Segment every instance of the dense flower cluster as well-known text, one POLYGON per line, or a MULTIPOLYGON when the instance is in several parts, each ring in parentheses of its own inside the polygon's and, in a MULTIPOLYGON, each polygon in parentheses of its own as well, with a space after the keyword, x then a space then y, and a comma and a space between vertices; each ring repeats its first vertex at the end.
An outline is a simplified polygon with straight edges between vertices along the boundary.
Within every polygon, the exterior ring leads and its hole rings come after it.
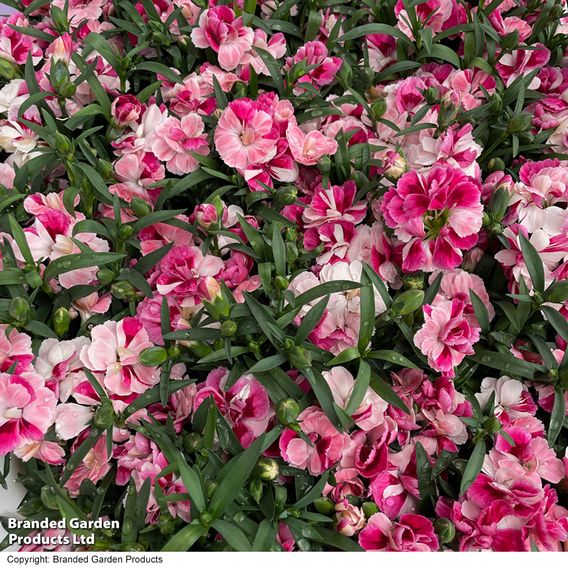
MULTIPOLYGON (((92 550, 184 550, 559 551, 568 545, 568 208, 568 18, 564 0, 475 2, 449 0, 362 2, 211 0, 10 0, 0 23, 0 452, 5 460, 1 484, 12 467, 26 492, 17 513, 25 517, 119 519, 121 529, 98 531, 92 550)), ((24 545, 23 550, 86 549, 83 545, 24 545)))

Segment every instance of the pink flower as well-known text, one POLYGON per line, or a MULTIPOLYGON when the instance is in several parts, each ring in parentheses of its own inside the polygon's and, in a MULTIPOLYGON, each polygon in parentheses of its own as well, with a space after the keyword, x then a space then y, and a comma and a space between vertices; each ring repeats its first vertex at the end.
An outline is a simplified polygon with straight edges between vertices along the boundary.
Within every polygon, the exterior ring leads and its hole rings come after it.
POLYGON ((295 160, 301 164, 308 166, 316 165, 323 156, 332 155, 337 151, 338 145, 335 140, 326 136, 317 130, 312 130, 306 134, 297 126, 290 124, 286 132, 286 136, 290 146, 290 149, 295 160))
MULTIPOLYGON (((371 430, 383 422, 384 418, 384 413, 387 408, 387 403, 370 388, 369 388, 365 394, 361 403, 352 416, 356 424, 362 429, 366 431, 371 430)), ((341 366, 335 366, 329 371, 323 371, 322 374, 326 380, 330 387, 334 400, 338 406, 345 409, 351 397, 355 384, 355 380, 352 374, 345 368, 341 366)))
POLYGON ((14 328, 6 324, 0 324, 0 372, 5 372, 9 370, 14 366, 13 372, 20 373, 24 371, 31 370, 31 363, 34 358, 32 347, 31 337, 24 333, 19 332, 14 328))
POLYGON ((406 514, 401 516, 399 522, 394 522, 382 513, 376 513, 369 518, 366 526, 359 534, 359 543, 366 551, 387 551, 420 552, 437 551, 440 546, 431 521, 424 516, 413 514, 406 514))
POLYGON ((124 127, 132 123, 137 123, 144 110, 144 105, 133 95, 125 94, 117 97, 113 102, 111 106, 111 114, 118 127, 124 127))
POLYGON ((434 369, 441 372, 443 376, 451 377, 455 375, 454 368, 462 362, 466 355, 472 355, 474 351, 472 346, 479 340, 480 328, 472 326, 464 314, 464 302, 455 299, 451 301, 446 301, 434 306, 428 305, 424 306, 425 321, 422 327, 416 334, 414 340, 415 345, 427 356, 429 365, 434 369))
POLYGON ((38 63, 42 56, 42 51, 40 47, 36 45, 37 41, 30 35, 14 30, 11 26, 17 26, 25 28, 30 27, 30 23, 24 15, 20 13, 14 13, 8 18, 4 18, 0 19, 0 58, 19 65, 25 64, 28 54, 31 53, 34 65, 38 63))
MULTIPOLYGON (((95 484, 105 476, 111 468, 111 464, 109 463, 110 457, 107 452, 106 434, 103 434, 97 441, 73 472, 71 476, 64 486, 69 492, 71 496, 75 497, 79 494, 79 490, 82 482, 87 478, 95 484)), ((74 453, 89 433, 85 431, 81 436, 76 439, 71 448, 71 453, 74 453)))
POLYGON ((220 66, 227 71, 235 69, 241 62, 246 52, 251 49, 254 37, 254 33, 252 29, 244 26, 241 17, 235 18, 235 14, 231 8, 222 5, 212 7, 204 11, 199 18, 199 26, 193 29, 191 33, 191 38, 195 46, 203 49, 209 47, 217 53, 220 66))
POLYGON ((222 159, 228 166, 243 169, 252 164, 264 163, 269 161, 275 156, 278 135, 270 115, 249 99, 243 98, 231 102, 220 117, 214 136, 215 146, 222 159))
POLYGON ((328 222, 335 221, 342 221, 356 224, 361 223, 365 217, 367 212, 367 204, 362 201, 353 203, 358 189, 353 181, 348 181, 342 186, 333 186, 326 188, 322 186, 318 186, 308 206, 304 209, 303 216, 304 226, 307 228, 314 227, 318 227, 328 222))
MULTIPOLYGON (((499 61, 496 65, 496 69, 506 86, 510 86, 513 81, 519 77, 527 75, 532 71, 546 65, 550 58, 550 51, 540 43, 533 44, 534 49, 517 49, 500 57, 499 61)), ((537 90, 540 84, 540 80, 537 75, 526 88, 537 90)))
POLYGON ((199 290, 200 284, 208 277, 216 277, 224 266, 222 259, 212 255, 203 255, 199 247, 193 246, 174 246, 159 264, 160 275, 156 282, 157 291, 162 295, 173 295, 180 299, 182 306, 193 306, 200 303, 201 294, 199 290))
POLYGON ((346 442, 346 435, 339 433, 322 410, 314 406, 309 406, 298 417, 301 429, 312 442, 312 446, 308 445, 296 432, 290 429, 286 429, 281 436, 279 444, 280 451, 283 459, 292 466, 307 470, 313 475, 318 475, 335 464, 341 458, 346 442))
POLYGON ((248 447, 259 436, 266 431, 270 419, 273 413, 268 395, 264 387, 251 375, 242 375, 230 388, 226 389, 225 385, 229 372, 225 367, 219 367, 209 373, 205 382, 198 385, 193 407, 195 412, 202 403, 211 397, 221 413, 225 416, 243 447, 248 447))
POLYGON ((154 346, 148 339, 148 335, 138 318, 128 317, 118 322, 110 320, 101 325, 95 326, 91 332, 92 344, 83 348, 80 355, 82 363, 90 370, 102 374, 105 387, 112 393, 121 396, 125 396, 134 393, 142 393, 159 381, 159 374, 156 367, 148 367, 141 364, 139 360, 140 353, 145 349, 154 346))
POLYGON ((68 440, 76 437, 88 427, 89 423, 93 417, 94 413, 90 407, 81 405, 74 403, 66 403, 58 405, 56 410, 55 427, 56 432, 59 438, 63 440, 68 440))
POLYGON ((103 6, 107 5, 107 0, 68 0, 68 2, 61 0, 53 0, 53 5, 54 5, 63 10, 67 5, 67 14, 70 22, 76 26, 83 22, 85 20, 98 20, 102 14, 103 6))
POLYGON ((45 387, 44 379, 35 372, 28 371, 16 374, 0 373, 0 455, 4 455, 27 443, 42 440, 49 427, 53 424, 56 399, 52 391, 45 387))
POLYGON ((476 244, 481 227, 483 207, 480 201, 481 191, 479 184, 458 170, 448 165, 439 165, 432 168, 427 175, 411 172, 407 173, 400 178, 395 188, 391 188, 384 197, 381 207, 387 225, 395 230, 396 236, 407 245, 403 248, 403 269, 408 272, 419 270, 431 271, 437 268, 447 270, 457 267, 462 259, 462 250, 468 250, 476 244))
POLYGON ((495 415, 502 421, 509 419, 513 420, 529 416, 535 416, 537 408, 529 392, 528 387, 520 381, 504 376, 498 379, 489 377, 483 379, 480 392, 475 395, 481 406, 484 407, 488 401, 492 393, 495 393, 495 415))
POLYGON ((81 319, 83 322, 87 320, 95 314, 104 314, 109 310, 112 300, 111 294, 107 294, 100 297, 96 291, 86 296, 79 298, 72 303, 72 307, 80 314, 81 319))
POLYGON ((184 174, 194 171, 199 167, 199 163, 192 152, 202 155, 207 155, 209 151, 202 119, 197 113, 189 113, 180 119, 169 117, 156 128, 151 148, 153 152, 159 160, 165 161, 168 171, 177 175, 184 174))
POLYGON ((346 499, 343 499, 335 505, 336 518, 337 522, 336 527, 337 532, 346 536, 352 536, 359 532, 365 525, 365 516, 363 512, 360 508, 353 505, 346 499))

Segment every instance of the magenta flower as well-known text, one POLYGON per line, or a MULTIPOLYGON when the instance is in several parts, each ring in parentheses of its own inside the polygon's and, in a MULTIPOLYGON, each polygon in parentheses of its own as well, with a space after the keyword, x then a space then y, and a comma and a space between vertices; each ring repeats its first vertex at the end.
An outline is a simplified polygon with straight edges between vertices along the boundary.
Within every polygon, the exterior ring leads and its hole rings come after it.
POLYGON ((395 188, 391 188, 384 197, 381 207, 387 225, 395 230, 396 236, 406 244, 403 250, 403 271, 410 272, 421 270, 431 271, 437 268, 448 270, 456 267, 462 262, 462 251, 472 248, 477 242, 482 223, 483 206, 480 201, 481 189, 478 183, 468 177, 459 170, 447 165, 439 165, 432 168, 427 175, 410 172, 400 178, 395 188))

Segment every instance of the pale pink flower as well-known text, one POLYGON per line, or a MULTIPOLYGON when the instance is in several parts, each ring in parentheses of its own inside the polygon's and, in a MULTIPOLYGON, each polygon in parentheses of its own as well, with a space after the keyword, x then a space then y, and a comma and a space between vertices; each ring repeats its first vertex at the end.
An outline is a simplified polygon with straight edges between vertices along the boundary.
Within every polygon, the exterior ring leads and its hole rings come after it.
POLYGON ((207 155, 209 151, 203 121, 197 113, 190 113, 179 119, 172 117, 168 118, 156 128, 151 148, 158 159, 166 162, 167 169, 172 173, 179 175, 194 171, 199 167, 199 163, 192 153, 207 155))
POLYGON ((455 367, 461 363, 466 355, 474 354, 473 345, 479 340, 480 329, 470 323, 464 314, 464 302, 455 299, 451 301, 445 301, 433 306, 428 305, 424 306, 425 322, 414 338, 415 345, 428 357, 428 363, 433 369, 442 372, 443 376, 451 377, 455 375, 455 367))
MULTIPOLYGON (((87 479, 91 481, 95 484, 105 476, 111 468, 110 457, 107 452, 106 434, 103 434, 97 441, 73 472, 71 476, 64 486, 69 492, 72 497, 76 497, 79 493, 80 487, 82 482, 87 479)), ((71 454, 73 454, 88 434, 86 430, 81 436, 76 439, 71 448, 71 454)))
POLYGON ((468 250, 476 244, 481 227, 483 207, 480 201, 481 190, 479 184, 456 169, 447 165, 439 165, 432 168, 427 175, 410 172, 400 178, 395 188, 391 188, 384 197, 381 208, 387 225, 395 230, 396 236, 406 244, 403 250, 403 270, 410 272, 421 270, 431 271, 438 267, 445 270, 457 267, 462 259, 462 250, 468 250))
POLYGON ((298 417, 298 421, 302 430, 311 441, 312 445, 308 445, 296 432, 286 428, 280 438, 279 447, 283 459, 292 466, 307 470, 313 475, 318 475, 335 464, 340 459, 347 440, 346 436, 338 431, 322 410, 314 406, 305 409, 298 417))
POLYGON ((220 5, 209 8, 200 15, 198 27, 194 28, 191 33, 191 38, 195 46, 203 49, 209 47, 217 53, 220 66, 227 71, 235 69, 241 62, 246 52, 253 46, 254 34, 252 28, 244 26, 241 17, 236 18, 233 10, 227 6, 220 5))
POLYGON ((343 499, 335 505, 336 521, 337 521, 336 528, 337 532, 340 534, 351 537, 358 533, 365 525, 365 516, 361 508, 352 505, 347 499, 343 499))
POLYGON ((386 551, 419 552, 437 551, 440 546, 431 521, 424 516, 413 514, 403 514, 398 522, 394 522, 382 513, 376 513, 369 518, 365 527, 359 534, 359 544, 367 551, 386 551))
POLYGON ((495 415, 502 420, 506 417, 513 420, 529 416, 535 416, 537 408, 528 390, 528 387, 518 380, 504 376, 498 379, 489 377, 484 378, 481 384, 480 392, 475 395, 481 406, 483 408, 488 401, 492 393, 495 393, 495 404, 494 411, 495 415))
POLYGON ((15 177, 15 171, 13 167, 8 164, 4 163, 0 165, 0 185, 7 189, 13 189, 13 184, 15 177))
POLYGON ((94 412, 91 407, 81 405, 74 403, 65 403, 57 406, 56 410, 55 425, 55 430, 59 438, 63 440, 68 440, 76 437, 87 428, 94 415, 94 412))
MULTIPOLYGON (((361 403, 352 415, 354 421, 360 428, 366 431, 371 430, 383 422, 384 418, 384 413, 387 408, 388 404, 369 387, 361 403)), ((352 395, 353 390, 355 386, 355 380, 353 376, 345 367, 339 366, 335 366, 329 371, 323 371, 322 373, 330 387, 334 400, 338 406, 345 409, 352 395)))
POLYGON ((366 40, 368 49, 369 65, 372 70, 376 72, 380 72, 389 65, 396 61, 396 39, 390 35, 382 34, 371 34, 366 36, 366 40))
POLYGON ((251 375, 242 375, 230 388, 226 389, 225 384, 229 374, 228 368, 220 367, 209 373, 205 382, 198 384, 193 406, 195 412, 201 404, 211 397, 223 416, 225 416, 243 447, 248 447, 255 439, 266 431, 270 418, 274 415, 268 395, 264 387, 251 375))
POLYGON ((112 393, 121 396, 125 396, 135 393, 141 393, 153 386, 159 381, 159 375, 157 367, 148 367, 141 364, 139 360, 140 353, 145 349, 154 346, 148 339, 148 335, 138 318, 128 317, 118 322, 110 320, 101 325, 95 326, 91 332, 92 343, 88 346, 83 347, 80 356, 85 367, 92 371, 102 373, 104 386, 112 393))
POLYGON ((67 14, 70 22, 76 26, 85 20, 98 20, 102 14, 103 7, 105 7, 108 0, 68 0, 68 2, 61 0, 53 0, 53 5, 54 5, 63 10, 67 5, 67 14))
POLYGON ((221 158, 228 166, 243 169, 252 164, 264 163, 269 161, 275 156, 278 134, 274 127, 273 121, 269 114, 257 106, 251 99, 242 98, 231 102, 220 117, 214 136, 215 146, 221 158))
POLYGON ((84 322, 94 315, 97 314, 104 314, 109 310, 112 300, 111 294, 106 294, 100 297, 97 292, 93 292, 85 296, 77 299, 72 302, 73 309, 80 314, 81 320, 84 322))
POLYGON ((311 130, 306 134, 297 126, 290 124, 286 132, 286 136, 293 156, 296 161, 303 165, 310 166, 316 165, 323 156, 333 155, 337 151, 338 145, 335 140, 326 136, 317 130, 311 130))
POLYGON ((58 443, 45 440, 26 443, 20 446, 13 451, 14 455, 23 461, 26 462, 33 458, 49 464, 58 466, 65 463, 65 451, 58 443))
POLYGON ((46 387, 43 378, 32 370, 16 374, 0 373, 0 455, 4 455, 27 443, 42 440, 49 427, 53 424, 56 401, 54 393, 46 387))
POLYGON ((256 27, 254 30, 254 37, 252 49, 241 58, 240 63, 243 67, 251 64, 257 74, 271 75, 263 60, 256 52, 254 48, 258 48, 268 52, 276 59, 282 58, 286 52, 286 42, 284 34, 278 33, 272 35, 269 40, 265 31, 256 27))
POLYGON ((14 366, 15 373, 31 370, 31 364, 34 358, 32 350, 32 342, 30 336, 17 330, 7 324, 0 324, 0 372, 6 372, 14 366))

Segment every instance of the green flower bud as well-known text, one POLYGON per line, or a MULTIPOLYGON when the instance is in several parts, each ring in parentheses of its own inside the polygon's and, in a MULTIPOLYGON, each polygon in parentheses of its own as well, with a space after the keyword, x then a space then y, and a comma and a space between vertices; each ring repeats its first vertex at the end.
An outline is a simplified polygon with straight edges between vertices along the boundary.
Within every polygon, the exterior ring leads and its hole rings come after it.
POLYGON ((437 89, 433 87, 428 87, 424 92, 424 97, 427 103, 431 105, 436 103, 438 101, 439 95, 438 91, 437 89))
POLYGON ((312 361, 311 353, 304 347, 300 346, 294 346, 290 351, 288 357, 289 357, 289 361, 293 368, 298 369, 305 369, 311 367, 312 361))
POLYGON ((499 112, 502 110, 503 105, 501 96, 497 93, 495 93, 491 96, 490 101, 492 102, 491 109, 492 111, 499 112))
POLYGON ((128 282, 124 280, 119 280, 121 281, 114 282, 111 287, 111 291, 112 295, 118 299, 126 301, 135 301, 138 297, 138 293, 134 287, 128 282))
POLYGON ((167 352, 170 359, 176 359, 180 356, 181 352, 180 348, 177 344, 173 344, 168 347, 167 352))
POLYGON ((522 132, 526 130, 530 127, 532 120, 532 114, 525 112, 516 115, 512 117, 509 121, 507 125, 507 133, 518 133, 522 132))
POLYGON ((362 504, 362 509, 364 514, 366 518, 368 518, 379 511, 379 509, 375 502, 369 501, 367 501, 362 504))
POLYGON ((440 543, 445 544, 450 543, 455 537, 456 531, 455 526, 449 519, 441 517, 436 520, 434 524, 435 531, 439 537, 440 543))
POLYGON ((195 432, 192 432, 185 435, 183 439, 183 444, 184 450, 190 454, 196 453, 198 451, 202 448, 202 436, 195 432))
POLYGON ((276 288, 280 290, 284 290, 288 289, 289 285, 289 281, 288 279, 284 277, 279 275, 274 278, 274 284, 276 288))
POLYGON ((414 276, 409 276, 404 279, 404 287, 409 290, 419 290, 423 289, 424 284, 424 280, 423 276, 413 275, 414 276))
POLYGON ((421 290, 408 290, 404 292, 393 301, 391 308, 392 313, 396 316, 403 316, 412 313, 420 308, 423 304, 425 293, 421 290))
POLYGON ((487 166, 489 171, 491 172, 500 171, 504 170, 505 166, 505 165, 504 161, 500 158, 491 158, 488 163, 487 166))
POLYGON ((175 521, 170 514, 161 514, 157 521, 157 525, 162 535, 167 536, 173 534, 175 529, 175 521))
POLYGON ((287 490, 285 486, 278 485, 274 485, 274 496, 275 504, 279 506, 283 506, 287 499, 287 490))
POLYGON ((261 457, 258 461, 253 473, 254 476, 260 479, 268 481, 272 481, 276 479, 279 475, 279 468, 278 464, 274 459, 261 457))
POLYGON ((129 239, 134 233, 134 229, 131 225, 127 224, 123 225, 120 226, 118 233, 118 237, 121 241, 125 241, 129 239))
POLYGON ((221 335, 224 337, 233 337, 235 334, 237 330, 237 325, 234 321, 230 320, 225 320, 221 325, 221 335))
POLYGON ((205 480, 205 485, 207 497, 211 498, 215 492, 219 485, 216 481, 209 480, 205 480))
POLYGON ((10 301, 8 310, 10 315, 14 321, 22 324, 27 322, 29 318, 30 307, 28 301, 21 297, 17 297, 19 298, 14 298, 10 301))
POLYGON ((69 310, 64 307, 60 307, 54 312, 53 317, 53 324, 54 330, 59 337, 65 336, 69 328, 71 320, 69 310))
POLYGON ((207 527, 206 528, 210 526, 213 521, 213 516, 208 511, 204 511, 199 517, 199 520, 202 525, 202 526, 207 527))
POLYGON ((39 273, 38 274, 37 270, 33 270, 31 271, 26 273, 25 277, 30 287, 34 289, 39 288, 43 285, 43 280, 39 273))
POLYGON ((20 72, 18 67, 5 59, 0 58, 0 77, 5 78, 3 79, 11 80, 15 78, 20 76, 20 72))
POLYGON ((70 139, 66 136, 57 131, 55 134, 55 147, 59 155, 63 158, 67 160, 72 160, 74 155, 74 145, 70 139))
POLYGON ((54 510, 59 510, 59 506, 56 498, 56 494, 54 488, 50 486, 44 486, 41 490, 41 500, 47 509, 54 510))
POLYGON ((274 194, 275 202, 280 205, 290 205, 296 202, 297 198, 297 188, 292 185, 286 185, 276 190, 274 194))
POLYGON ((241 82, 237 82, 233 90, 235 97, 235 98, 239 98, 246 97, 248 93, 248 90, 247 85, 241 82))
POLYGON ((483 423, 483 427, 486 432, 491 435, 496 433, 501 429, 502 425, 498 418, 494 417, 489 417, 485 419, 483 423))
POLYGON ((296 242, 298 237, 298 233, 296 229, 292 227, 288 227, 285 231, 285 240, 291 242, 296 242))
POLYGON ((320 497, 314 501, 314 507, 319 513, 327 516, 331 516, 335 511, 335 504, 328 498, 324 497, 320 497))
POLYGON ((277 419, 284 425, 287 425, 295 422, 300 412, 299 404, 293 399, 289 398, 284 400, 279 403, 276 412, 277 419))
POLYGON ((101 285, 110 285, 114 281, 115 275, 113 271, 107 268, 102 268, 95 274, 98 280, 101 285))
POLYGON ((94 423, 97 427, 105 430, 111 427, 114 423, 116 417, 112 403, 109 399, 104 399, 101 403, 97 408, 94 419, 94 423))
POLYGON ((139 358, 142 365, 150 367, 156 366, 160 366, 168 360, 168 354, 166 348, 155 346, 144 349, 140 354, 139 358))
POLYGON ((264 487, 262 479, 252 479, 249 484, 249 491, 251 495, 255 502, 259 503, 262 498, 264 491, 264 487))
POLYGON ((298 252, 298 248, 294 242, 286 242, 286 255, 287 259, 290 264, 294 262, 298 259, 299 254, 298 252))
POLYGON ((114 169, 112 165, 109 161, 102 159, 98 161, 97 168, 98 171, 105 181, 111 181, 113 178, 114 169))
POLYGON ((259 344, 255 341, 249 341, 247 345, 248 350, 253 353, 258 353, 260 350, 259 344))
POLYGON ((152 212, 150 205, 144 200, 135 196, 130 203, 130 207, 133 213, 139 218, 144 217, 152 212))
POLYGON ((59 59, 52 63, 49 76, 51 85, 54 87, 55 91, 59 93, 62 87, 68 84, 70 80, 69 72, 67 64, 64 60, 59 59))
POLYGON ((387 106, 386 102, 384 98, 380 98, 370 106, 370 114, 372 119, 377 120, 381 118, 387 110, 387 106))
POLYGON ((321 173, 325 173, 329 172, 332 166, 332 162, 330 157, 326 155, 321 158, 318 164, 318 168, 321 173))
POLYGON ((75 95, 76 91, 76 86, 73 82, 68 82, 66 83, 60 87, 59 92, 60 96, 67 99, 71 98, 75 95))

